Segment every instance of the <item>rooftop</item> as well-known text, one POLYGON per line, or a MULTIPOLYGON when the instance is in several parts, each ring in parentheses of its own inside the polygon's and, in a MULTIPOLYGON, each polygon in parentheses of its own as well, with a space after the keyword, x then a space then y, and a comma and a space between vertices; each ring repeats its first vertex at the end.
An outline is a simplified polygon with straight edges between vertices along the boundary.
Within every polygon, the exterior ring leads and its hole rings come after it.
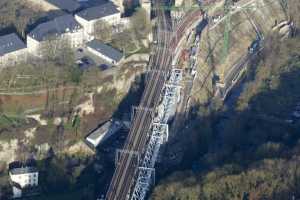
POLYGON ((14 168, 10 170, 10 173, 14 175, 22 174, 33 173, 37 173, 38 171, 38 169, 34 167, 21 167, 19 168, 14 168))
POLYGON ((6 35, 3 36, 0 36, 0 56, 2 56, 8 53, 10 53, 17 50, 21 49, 26 48, 26 46, 24 42, 14 33, 6 35))
POLYGON ((108 2, 99 6, 88 8, 76 14, 82 18, 87 19, 85 20, 89 21, 96 19, 99 19, 103 17, 115 14, 120 13, 120 12, 115 5, 111 2, 108 2))
POLYGON ((86 142, 87 140, 88 144, 92 144, 96 148, 99 144, 100 143, 108 138, 112 135, 114 134, 121 129, 122 125, 120 121, 108 120, 110 121, 108 121, 98 128, 94 130, 86 137, 86 142))
POLYGON ((70 32, 75 32, 79 29, 82 28, 81 26, 75 19, 72 15, 67 14, 56 18, 50 21, 41 24, 37 26, 34 30, 29 33, 29 36, 35 39, 36 40, 41 41, 49 39, 51 37, 56 37, 65 33, 70 32))
POLYGON ((106 56, 112 59, 117 62, 121 60, 123 56, 122 52, 118 51, 120 50, 114 49, 114 48, 110 46, 105 44, 102 42, 98 40, 93 40, 89 42, 88 41, 87 46, 106 56))
POLYGON ((65 10, 69 12, 73 12, 79 9, 80 8, 80 4, 75 0, 46 0, 50 3, 63 10, 65 10))
POLYGON ((96 140, 97 139, 102 135, 109 131, 113 124, 112 125, 112 121, 109 121, 107 122, 103 125, 92 132, 90 133, 92 134, 88 135, 88 139, 89 138, 93 140, 96 140))

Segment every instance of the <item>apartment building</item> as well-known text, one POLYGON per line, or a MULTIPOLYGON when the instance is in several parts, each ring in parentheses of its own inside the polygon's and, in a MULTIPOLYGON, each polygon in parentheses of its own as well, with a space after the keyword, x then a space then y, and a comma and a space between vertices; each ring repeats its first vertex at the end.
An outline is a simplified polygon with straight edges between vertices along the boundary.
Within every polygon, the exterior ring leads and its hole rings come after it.
POLYGON ((3 36, 0 36, 0 66, 2 66, 13 65, 25 60, 27 56, 27 51, 26 44, 14 33, 6 35, 3 36))
POLYGON ((56 18, 53 20, 43 23, 39 25, 27 35, 27 42, 28 52, 34 55, 38 55, 41 47, 47 42, 54 40, 65 40, 69 42, 71 47, 74 48, 79 46, 83 44, 85 39, 84 36, 84 32, 83 28, 75 19, 72 15, 67 14, 56 18))
POLYGON ((90 36, 94 33, 95 25, 99 21, 103 20, 110 24, 111 25, 116 25, 120 23, 121 19, 121 13, 117 8, 117 7, 114 3, 110 2, 98 6, 89 8, 88 8, 79 12, 75 15, 75 19, 83 26, 86 36, 90 36))
POLYGON ((109 64, 117 65, 121 62, 124 57, 123 53, 116 49, 98 40, 92 40, 86 44, 89 51, 95 55, 98 56, 107 62, 111 63, 109 64))
POLYGON ((9 170, 9 174, 13 189, 13 198, 19 198, 23 196, 23 190, 24 190, 29 187, 34 187, 38 186, 38 177, 39 173, 37 169, 38 168, 26 166, 20 166, 22 167, 13 168, 9 170))

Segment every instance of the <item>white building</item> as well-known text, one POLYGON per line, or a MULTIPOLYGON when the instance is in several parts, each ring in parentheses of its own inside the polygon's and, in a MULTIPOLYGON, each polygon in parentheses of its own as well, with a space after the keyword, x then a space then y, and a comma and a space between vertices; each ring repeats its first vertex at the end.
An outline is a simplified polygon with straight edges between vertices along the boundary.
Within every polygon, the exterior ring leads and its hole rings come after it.
POLYGON ((16 198, 20 198, 22 195, 22 190, 25 188, 30 187, 34 187, 38 186, 38 177, 39 173, 37 169, 38 168, 32 167, 18 167, 20 168, 16 168, 10 169, 9 174, 13 187, 13 197, 16 198))
POLYGON ((27 45, 29 53, 34 55, 38 55, 39 51, 43 44, 44 44, 50 40, 65 40, 69 42, 71 47, 75 48, 83 44, 85 39, 84 36, 84 31, 82 27, 75 19, 72 15, 67 14, 56 18, 53 20, 43 23, 39 25, 32 31, 27 35, 27 45))
POLYGON ((18 62, 23 61, 26 59, 27 55, 27 49, 25 44, 15 33, 11 33, 13 34, 5 35, 0 37, 0 66, 11 65, 17 64, 18 62))
POLYGON ((83 26, 86 36, 89 36, 93 34, 95 29, 95 24, 100 21, 103 20, 107 22, 108 24, 112 25, 116 25, 120 24, 121 20, 121 13, 117 8, 112 2, 109 2, 102 5, 95 7, 88 8, 80 12, 79 12, 75 15, 75 19, 83 26))
POLYGON ((118 65, 122 60, 124 57, 123 53, 116 49, 98 40, 92 40, 86 44, 87 46, 88 51, 99 57, 109 63, 114 65, 118 65))
POLYGON ((90 144, 95 148, 102 142, 104 141, 121 129, 122 125, 121 122, 117 121, 110 120, 100 127, 93 131, 86 137, 86 141, 90 144))

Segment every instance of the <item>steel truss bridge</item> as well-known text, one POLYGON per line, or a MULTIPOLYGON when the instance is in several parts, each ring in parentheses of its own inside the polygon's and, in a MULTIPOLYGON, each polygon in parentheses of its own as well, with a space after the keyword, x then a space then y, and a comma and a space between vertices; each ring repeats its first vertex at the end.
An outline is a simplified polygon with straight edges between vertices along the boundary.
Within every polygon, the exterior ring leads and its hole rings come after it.
MULTIPOLYGON (((180 91, 180 82, 182 79, 182 70, 174 68, 171 64, 172 58, 180 40, 184 36, 185 30, 203 15, 200 10, 188 13, 181 22, 177 26, 175 30, 172 30, 172 23, 165 13, 163 9, 156 9, 155 14, 157 17, 157 28, 154 34, 157 43, 153 49, 153 53, 148 64, 147 82, 139 106, 134 109, 134 114, 130 130, 122 150, 117 151, 116 160, 116 168, 105 198, 107 200, 143 200, 154 180, 155 175, 155 171, 154 167, 159 151, 161 145, 168 140, 168 120, 173 111, 177 103, 180 91)), ((153 6, 157 8, 164 6, 164 0, 154 0, 153 6)))

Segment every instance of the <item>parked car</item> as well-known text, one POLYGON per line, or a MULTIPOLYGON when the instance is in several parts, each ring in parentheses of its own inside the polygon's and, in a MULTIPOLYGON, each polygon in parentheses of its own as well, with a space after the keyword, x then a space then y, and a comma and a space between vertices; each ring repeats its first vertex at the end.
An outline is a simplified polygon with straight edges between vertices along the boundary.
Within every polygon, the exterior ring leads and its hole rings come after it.
POLYGON ((104 71, 105 70, 109 69, 110 67, 106 64, 103 64, 99 65, 99 68, 104 71))
POLYGON ((87 69, 92 66, 95 65, 95 62, 90 58, 86 56, 76 61, 76 63, 79 67, 82 71, 83 70, 87 69))
POLYGON ((82 58, 81 57, 81 61, 86 64, 90 65, 94 65, 95 63, 92 59, 86 56, 82 58))

